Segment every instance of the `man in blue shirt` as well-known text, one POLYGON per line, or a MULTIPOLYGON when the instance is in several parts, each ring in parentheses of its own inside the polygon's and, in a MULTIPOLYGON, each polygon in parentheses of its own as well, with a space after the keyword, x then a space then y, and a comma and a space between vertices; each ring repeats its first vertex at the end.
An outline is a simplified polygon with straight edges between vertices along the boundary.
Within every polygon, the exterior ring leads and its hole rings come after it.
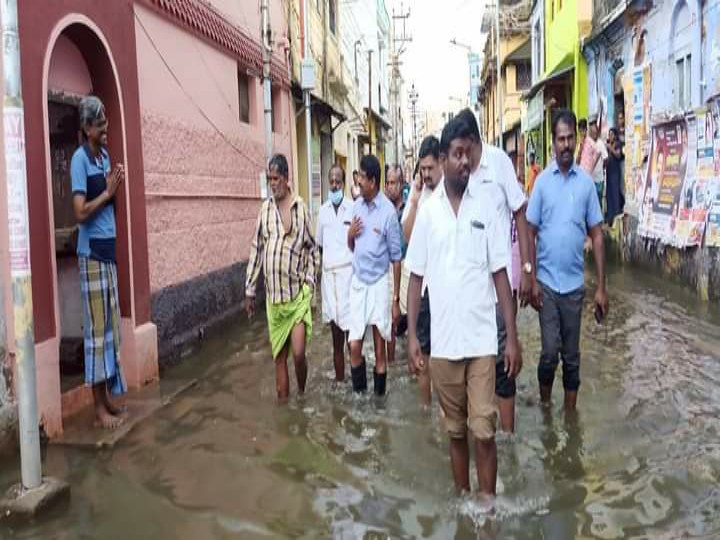
POLYGON ((591 237, 597 275, 597 289, 594 299, 596 319, 601 322, 607 314, 609 305, 605 284, 604 248, 602 228, 603 217, 592 178, 574 163, 577 128, 576 116, 570 111, 562 109, 555 113, 552 124, 553 144, 556 158, 536 180, 526 215, 531 231, 532 245, 536 245, 537 251, 531 250, 536 259, 532 266, 537 269, 537 282, 533 289, 532 305, 539 313, 542 342, 542 348, 538 371, 541 400, 544 404, 550 401, 555 373, 560 357, 563 363, 564 406, 567 411, 575 411, 579 384, 580 354, 579 350, 581 319, 584 296, 584 242, 587 235, 591 237))
POLYGON ((367 326, 372 326, 376 362, 374 374, 374 390, 377 395, 384 395, 386 385, 386 342, 390 340, 393 325, 397 324, 400 315, 399 296, 401 271, 400 262, 402 257, 400 228, 395 207, 380 190, 380 164, 375 156, 367 155, 362 158, 358 178, 361 195, 354 203, 352 221, 348 233, 348 245, 353 253, 353 274, 350 291, 350 325, 349 336, 351 356, 351 372, 354 392, 364 392, 367 388, 366 368, 362 355, 362 343, 367 326), (390 305, 389 267, 393 264, 392 311, 390 305))
POLYGON ((126 387, 120 365, 120 319, 116 261, 116 226, 114 208, 115 195, 124 178, 123 165, 117 165, 111 172, 110 159, 106 148, 108 123, 103 104, 97 97, 89 96, 82 99, 79 105, 80 124, 84 142, 75 152, 71 161, 71 179, 74 213, 79 225, 77 252, 79 263, 84 322, 83 327, 84 337, 85 381, 93 390, 96 424, 104 428, 115 428, 122 423, 121 410, 110 402, 108 391, 114 395, 125 393, 126 387))

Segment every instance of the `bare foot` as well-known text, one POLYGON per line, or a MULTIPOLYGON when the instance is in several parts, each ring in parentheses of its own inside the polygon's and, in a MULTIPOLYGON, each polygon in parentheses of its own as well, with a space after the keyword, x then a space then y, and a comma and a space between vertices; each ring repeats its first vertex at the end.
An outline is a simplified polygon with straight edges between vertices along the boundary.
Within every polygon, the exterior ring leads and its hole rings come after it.
POLYGON ((94 425, 95 427, 105 429, 116 429, 121 426, 125 422, 124 418, 113 415, 105 411, 96 413, 96 419, 94 425))
POLYGON ((105 408, 111 415, 116 416, 125 416, 127 411, 127 405, 116 405, 111 402, 110 398, 106 389, 102 389, 102 401, 105 408))
POLYGON ((108 411, 111 415, 119 417, 125 417, 127 414, 127 405, 115 405, 108 399, 105 404, 108 411))

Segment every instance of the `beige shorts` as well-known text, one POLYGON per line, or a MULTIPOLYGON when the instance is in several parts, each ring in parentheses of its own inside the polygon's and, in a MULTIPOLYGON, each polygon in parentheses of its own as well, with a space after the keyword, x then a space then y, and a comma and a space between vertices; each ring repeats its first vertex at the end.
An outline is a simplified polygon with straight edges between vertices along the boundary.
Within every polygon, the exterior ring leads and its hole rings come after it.
POLYGON ((469 429, 475 438, 482 440, 494 438, 496 430, 497 414, 495 398, 495 356, 454 361, 432 358, 430 372, 432 384, 438 398, 446 429, 451 438, 465 438, 469 429))

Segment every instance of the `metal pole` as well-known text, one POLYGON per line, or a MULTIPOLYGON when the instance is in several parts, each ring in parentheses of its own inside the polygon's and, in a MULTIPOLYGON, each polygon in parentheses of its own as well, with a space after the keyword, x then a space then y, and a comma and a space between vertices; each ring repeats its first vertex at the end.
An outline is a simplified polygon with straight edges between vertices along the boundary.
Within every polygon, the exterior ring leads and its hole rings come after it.
MULTIPOLYGON (((311 100, 310 89, 304 90, 305 119, 306 143, 307 159, 308 207, 311 216, 313 216, 313 190, 312 167, 312 139, 311 116, 311 100)), ((309 32, 309 11, 308 0, 304 0, 304 20, 303 24, 304 46, 304 59, 307 61, 310 57, 309 32)))
POLYGON ((264 109, 265 131, 265 149, 266 165, 272 156, 273 148, 272 125, 272 101, 271 78, 271 56, 272 52, 271 31, 268 0, 261 0, 261 29, 263 44, 263 77, 264 109))
POLYGON ((37 402, 30 258, 26 162, 25 153, 24 112, 22 99, 18 26, 17 0, 0 0, 0 14, 2 21, 3 53, 3 66, 5 85, 3 117, 4 123, 4 141, 8 206, 9 248, 13 303, 16 355, 16 386, 18 405, 22 485, 26 490, 41 487, 42 479, 37 402))
POLYGON ((496 5, 495 21, 496 37, 496 75, 497 79, 496 88, 496 95, 497 109, 499 117, 499 129, 498 146, 503 148, 504 119, 502 109, 503 105, 501 93, 502 93, 501 69, 500 54, 500 0, 497 0, 496 5))
POLYGON ((373 133, 372 126, 373 122, 372 117, 372 54, 373 50, 368 50, 368 55, 369 77, 368 83, 369 99, 368 103, 369 107, 368 114, 368 130, 369 140, 370 154, 374 154, 373 145, 373 133))

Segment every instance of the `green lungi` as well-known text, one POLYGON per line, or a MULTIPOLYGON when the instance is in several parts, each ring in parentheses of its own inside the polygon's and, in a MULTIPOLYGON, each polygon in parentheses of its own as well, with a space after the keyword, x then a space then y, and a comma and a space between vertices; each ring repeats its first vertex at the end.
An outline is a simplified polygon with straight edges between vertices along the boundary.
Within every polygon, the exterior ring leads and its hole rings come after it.
POLYGON ((268 302, 266 304, 267 317, 273 358, 277 358, 291 334, 293 328, 300 323, 305 324, 306 343, 309 343, 312 331, 311 290, 306 283, 299 294, 292 300, 288 302, 275 304, 268 302))

